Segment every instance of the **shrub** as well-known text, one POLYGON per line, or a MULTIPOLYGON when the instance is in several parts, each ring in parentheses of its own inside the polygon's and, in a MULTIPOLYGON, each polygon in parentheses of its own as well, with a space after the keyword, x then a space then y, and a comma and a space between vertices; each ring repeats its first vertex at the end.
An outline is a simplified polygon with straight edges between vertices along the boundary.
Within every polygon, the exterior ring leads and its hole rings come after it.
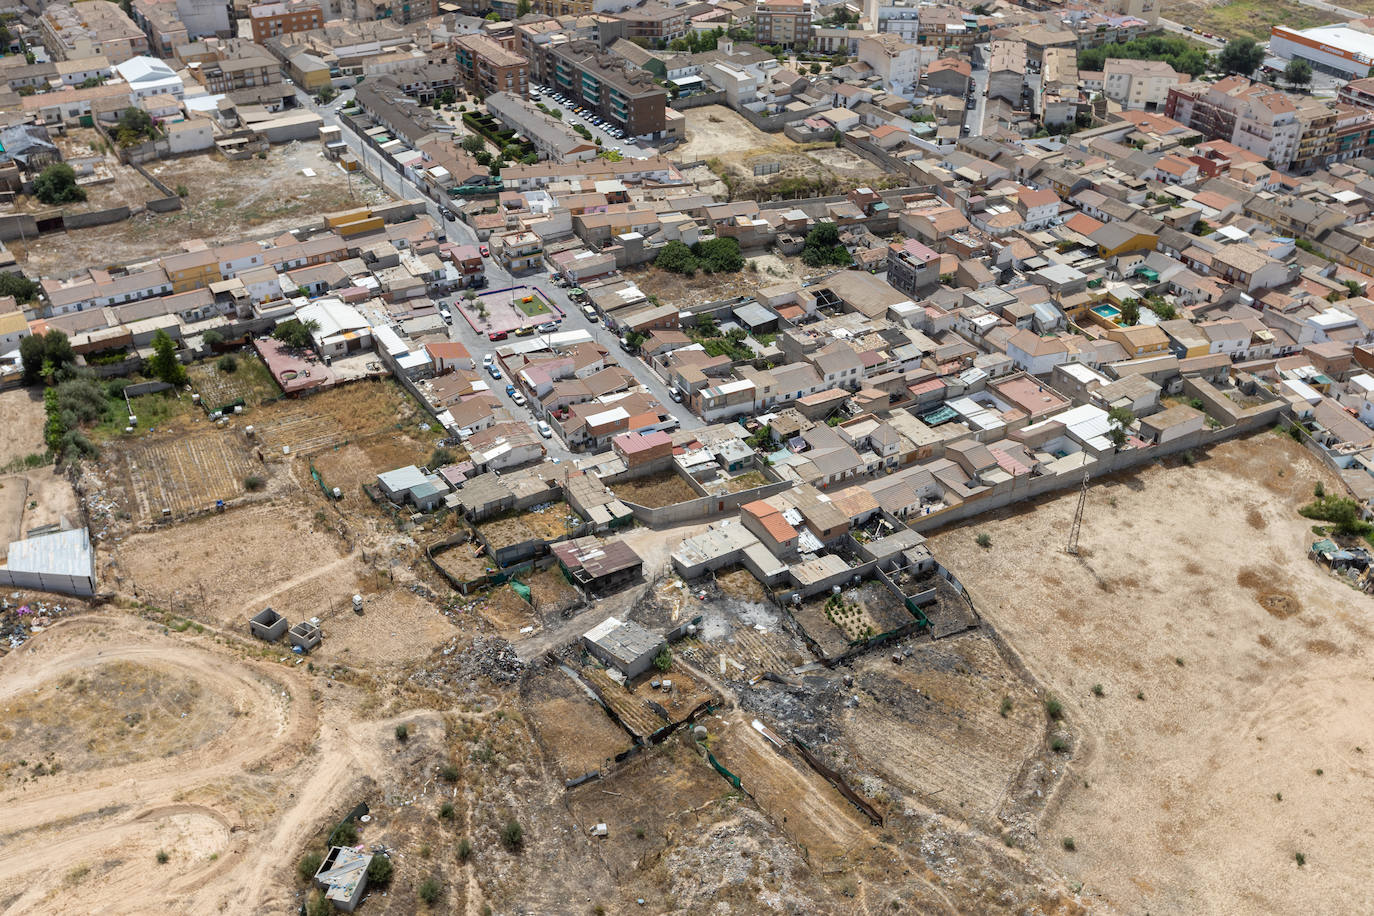
POLYGON ((444 781, 452 783, 457 781, 460 776, 460 769, 454 764, 450 763, 443 766, 440 771, 440 776, 444 781))
POLYGON ((1325 489, 1323 483, 1319 481, 1314 486, 1314 497, 1319 500, 1325 498, 1325 489))
POLYGON ((523 846, 523 829, 519 822, 512 819, 501 828, 500 837, 502 844, 508 851, 515 852, 523 846))
POLYGON ((397 725, 395 728, 395 736, 397 741, 403 742, 408 741, 409 733, 407 724, 403 723, 397 725))
POLYGON ((458 842, 456 851, 459 861, 465 863, 469 861, 472 855, 473 848, 469 839, 463 838, 458 842))
POLYGON ((323 860, 323 856, 318 852, 312 851, 304 854, 298 863, 297 869, 298 875, 302 880, 307 881, 311 880, 319 868, 323 860))
POLYGON ((1050 742, 1050 746, 1052 751, 1059 753, 1066 752, 1069 748, 1069 741, 1063 736, 1056 735, 1050 742))
POLYGON ((317 889, 309 896, 305 909, 306 916, 332 916, 333 910, 332 906, 323 893, 317 889))
POLYGON ((432 906, 439 900, 442 888, 438 880, 432 877, 424 880, 417 889, 417 896, 428 905, 432 906))
POLYGON ((672 651, 666 644, 658 653, 655 657, 653 663, 656 669, 662 672, 666 672, 671 669, 672 661, 672 651))
POLYGON ((393 873, 393 866, 388 856, 378 854, 374 856, 367 869, 367 876, 369 883, 381 886, 389 883, 393 873))
POLYGON ((1099 683, 1092 686, 1092 691, 1093 695, 1100 698, 1104 696, 1104 688, 1102 684, 1099 683))
POLYGON ((1045 711, 1052 720, 1058 720, 1062 718, 1063 710, 1062 704, 1057 698, 1050 696, 1045 701, 1045 711))
POLYGON ((358 836, 356 824, 351 818, 339 824, 329 836, 329 846, 351 846, 356 844, 358 836))
POLYGON ((439 447, 434 450, 429 459, 428 467, 434 469, 444 467, 453 464, 456 459, 455 454, 447 448, 439 447))
POLYGON ((217 361, 216 365, 219 370, 226 373, 232 373, 236 372, 238 363, 234 356, 226 354, 217 361))
POLYGON ((40 202, 49 205, 57 205, 85 201, 88 193, 77 184, 74 168, 65 163, 55 163, 44 168, 34 183, 34 193, 40 202))
POLYGON ((1062 841, 1062 846, 1067 851, 1073 851, 1077 848, 1073 837, 1064 837, 1062 841))
POLYGON ((1006 719, 1013 707, 1012 699, 1008 696, 1004 696, 1001 701, 999 712, 1002 717, 1006 719))
POLYGON ((446 801, 441 804, 439 811, 439 817, 443 819, 450 820, 454 817, 455 810, 452 802, 446 801))
POLYGON ((989 534, 985 533, 979 533, 975 539, 978 546, 982 548, 990 548, 992 544, 992 540, 989 534))
POLYGON ((266 483, 263 477, 256 475, 251 475, 245 478, 244 483, 246 489, 251 492, 257 492, 263 490, 266 483))
POLYGON ((158 864, 165 864, 169 861, 170 855, 164 850, 160 849, 156 854, 156 860, 158 864))
POLYGON ((1301 852, 1295 852, 1295 861, 1299 867, 1303 867, 1305 864, 1305 854, 1301 852))

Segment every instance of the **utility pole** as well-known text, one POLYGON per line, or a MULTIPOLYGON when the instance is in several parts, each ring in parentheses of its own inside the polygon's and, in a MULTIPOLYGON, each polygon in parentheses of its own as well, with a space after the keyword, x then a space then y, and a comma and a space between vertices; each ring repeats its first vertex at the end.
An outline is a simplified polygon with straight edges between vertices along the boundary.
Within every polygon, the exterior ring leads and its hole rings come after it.
POLYGON ((1070 555, 1075 556, 1079 555, 1079 537, 1082 519, 1084 512, 1090 477, 1089 472, 1085 469, 1077 505, 1071 525, 1066 551, 1070 555))

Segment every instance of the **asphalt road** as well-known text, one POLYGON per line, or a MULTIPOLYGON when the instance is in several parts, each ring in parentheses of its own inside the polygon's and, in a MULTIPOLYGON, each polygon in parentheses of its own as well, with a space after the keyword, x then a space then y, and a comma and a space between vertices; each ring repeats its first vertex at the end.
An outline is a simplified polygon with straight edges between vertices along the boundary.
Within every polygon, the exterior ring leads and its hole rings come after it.
MULTIPOLYGON (((497 260, 488 258, 486 262, 487 289, 499 289, 520 284, 536 286, 564 311, 561 330, 585 330, 664 405, 685 429, 703 425, 685 406, 672 402, 667 388, 641 360, 622 352, 617 337, 599 323, 590 322, 565 290, 554 285, 547 274, 539 272, 513 277, 497 260)), ((327 124, 341 127, 341 137, 363 164, 369 175, 401 199, 425 199, 429 215, 443 230, 446 240, 459 244, 479 244, 474 230, 461 220, 445 220, 439 206, 379 153, 366 145, 339 119, 338 110, 351 96, 351 91, 326 106, 316 105, 311 97, 298 90, 297 96, 302 105, 320 114, 327 124)), ((479 362, 482 354, 491 353, 499 346, 471 328, 455 310, 449 334, 450 339, 462 342, 479 362)), ((521 408, 506 394, 505 386, 510 381, 504 378, 498 382, 492 380, 493 392, 512 415, 534 426, 536 419, 529 407, 521 408)), ((554 438, 545 441, 549 456, 566 462, 575 456, 554 434, 554 438)), ((439 301, 451 303, 455 295, 439 301)))

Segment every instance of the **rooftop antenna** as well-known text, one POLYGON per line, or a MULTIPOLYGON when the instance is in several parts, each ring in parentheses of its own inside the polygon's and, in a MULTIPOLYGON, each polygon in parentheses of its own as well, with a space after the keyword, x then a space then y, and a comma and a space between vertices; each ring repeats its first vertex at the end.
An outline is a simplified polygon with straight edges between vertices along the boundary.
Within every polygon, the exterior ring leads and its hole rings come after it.
POLYGON ((1090 477, 1089 471, 1085 470, 1075 512, 1072 521, 1066 549, 1066 553, 1073 556, 1079 556, 1079 537, 1082 519, 1084 512, 1090 477))

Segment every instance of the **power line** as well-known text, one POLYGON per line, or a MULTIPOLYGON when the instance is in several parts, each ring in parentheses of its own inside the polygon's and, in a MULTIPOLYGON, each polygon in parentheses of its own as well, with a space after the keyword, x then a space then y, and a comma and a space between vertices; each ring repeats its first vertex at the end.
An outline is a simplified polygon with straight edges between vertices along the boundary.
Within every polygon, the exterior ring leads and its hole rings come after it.
POLYGON ((1065 553, 1075 556, 1079 555, 1079 537, 1082 519, 1084 513, 1090 477, 1089 472, 1085 470, 1075 512, 1072 521, 1065 553))

